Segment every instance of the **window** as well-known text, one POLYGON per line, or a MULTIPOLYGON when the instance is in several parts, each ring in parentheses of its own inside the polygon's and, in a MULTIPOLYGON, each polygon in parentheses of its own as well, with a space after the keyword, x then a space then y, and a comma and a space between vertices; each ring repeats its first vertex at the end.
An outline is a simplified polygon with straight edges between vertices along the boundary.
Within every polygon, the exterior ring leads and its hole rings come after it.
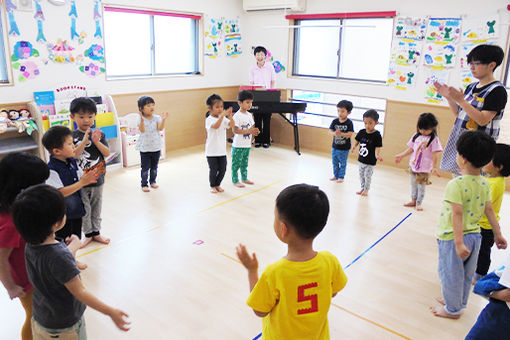
POLYGON ((393 27, 393 18, 363 18, 345 19, 334 18, 330 19, 295 19, 295 24, 304 28, 294 28, 294 52, 293 75, 345 79, 352 79, 379 82, 385 82, 387 78, 393 27))
POLYGON ((106 68, 108 79, 133 76, 147 76, 185 74, 199 74, 199 69, 198 55, 199 51, 198 42, 198 28, 199 16, 183 14, 105 7, 104 19, 106 68))
POLYGON ((9 81, 7 65, 7 61, 8 59, 6 56, 6 47, 7 40, 4 40, 4 30, 2 21, 0 16, 0 84, 3 83, 8 83, 9 81))
POLYGON ((321 92, 297 90, 293 90, 291 96, 291 101, 307 102, 306 112, 302 113, 298 113, 298 124, 327 128, 328 129, 333 119, 338 117, 336 104, 341 100, 350 100, 353 104, 353 109, 349 117, 353 122, 355 132, 364 128, 363 119, 363 113, 370 109, 375 109, 379 114, 379 123, 375 128, 383 135, 384 131, 384 127, 386 104, 386 99, 363 97, 321 92))

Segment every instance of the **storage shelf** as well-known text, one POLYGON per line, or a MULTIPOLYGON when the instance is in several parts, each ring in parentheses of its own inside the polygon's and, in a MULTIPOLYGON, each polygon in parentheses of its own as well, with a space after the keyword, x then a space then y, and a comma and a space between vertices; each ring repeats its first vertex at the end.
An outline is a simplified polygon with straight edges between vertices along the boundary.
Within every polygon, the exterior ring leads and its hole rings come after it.
POLYGON ((19 152, 32 150, 40 148, 39 147, 38 143, 28 136, 22 136, 24 137, 6 139, 4 140, 0 140, 0 154, 5 154, 11 152, 19 152))

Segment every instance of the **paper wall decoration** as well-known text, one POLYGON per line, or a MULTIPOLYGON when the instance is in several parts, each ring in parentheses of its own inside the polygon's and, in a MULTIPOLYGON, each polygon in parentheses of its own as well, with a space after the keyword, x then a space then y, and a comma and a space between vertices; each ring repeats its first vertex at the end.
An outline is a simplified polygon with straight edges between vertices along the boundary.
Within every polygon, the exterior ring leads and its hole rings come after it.
POLYGON ((427 66, 440 67, 455 67, 456 58, 456 45, 444 42, 446 43, 430 43, 426 44, 423 53, 423 64, 427 66))
POLYGON ((462 24, 462 40, 482 40, 495 38, 499 38, 500 25, 497 13, 492 16, 470 17, 463 19, 462 24))
POLYGON ((422 45, 423 45, 422 41, 415 40, 401 39, 394 39, 392 46, 390 61, 397 64, 404 65, 409 65, 418 64, 421 55, 422 45))
POLYGON ((222 50, 223 44, 224 35, 223 24, 224 18, 214 18, 206 17, 206 26, 204 34, 205 36, 205 50, 204 54, 211 58, 215 58, 221 55, 220 51, 222 50))
POLYGON ((83 59, 83 56, 76 57, 73 55, 74 47, 70 45, 64 40, 58 39, 56 44, 48 43, 47 46, 49 54, 48 59, 56 63, 73 63, 78 60, 83 59))
POLYGON ((415 87, 416 83, 416 76, 418 68, 417 65, 401 65, 394 63, 390 63, 387 84, 396 88, 400 90, 407 90, 408 88, 415 87))
POLYGON ((95 0, 94 7, 94 14, 93 14, 95 22, 96 28, 96 30, 94 34, 94 38, 102 39, 101 22, 101 14, 99 10, 99 4, 100 0, 95 0))
POLYGON ((394 34, 394 38, 407 39, 418 40, 422 40, 425 38, 427 27, 427 19, 423 18, 402 17, 398 17, 396 20, 394 34))
POLYGON ((39 69, 36 63, 32 61, 19 61, 21 62, 16 62, 12 64, 13 69, 18 70, 19 70, 20 74, 19 73, 18 80, 21 82, 37 77, 40 73, 39 69))
POLYGON ((43 26, 43 21, 45 20, 44 16, 40 2, 42 1, 40 0, 35 0, 36 10, 34 17, 37 20, 38 32, 36 40, 38 42, 46 42, 46 39, 44 35, 43 26))
MULTIPOLYGON (((271 63, 275 71, 275 73, 279 73, 285 71, 285 66, 279 61, 274 59, 274 58, 272 54, 269 50, 267 50, 266 59, 265 61, 271 63)), ((252 46, 252 47, 253 52, 255 48, 256 47, 252 46)))
POLYGON ((460 30, 461 18, 430 18, 427 29, 426 40, 430 42, 450 42, 454 43, 458 41, 460 36, 460 30))
POLYGON ((425 88, 425 94, 424 92, 425 97, 429 103, 441 103, 444 99, 436 90, 433 84, 437 81, 438 82, 444 84, 448 84, 449 72, 451 71, 448 69, 439 69, 425 68, 424 70, 425 82, 424 80, 425 88))
POLYGON ((225 40, 224 38, 226 54, 229 57, 234 57, 242 54, 241 37, 239 22, 239 18, 236 19, 224 20, 224 24, 225 40))
POLYGON ((30 57, 36 57, 40 56, 38 50, 34 49, 31 43, 27 41, 19 41, 14 45, 13 50, 13 55, 11 56, 11 60, 13 61, 17 61, 21 59, 27 59, 30 57))
POLYGON ((496 45, 498 40, 479 40, 477 41, 466 41, 463 43, 461 45, 459 53, 460 57, 459 56, 460 66, 460 76, 461 84, 464 89, 472 82, 476 81, 472 74, 469 66, 467 62, 467 56, 471 51, 474 48, 479 45, 485 44, 490 45, 496 45))
POLYGON ((6 11, 8 12, 8 16, 10 29, 8 34, 12 36, 19 36, 20 32, 15 19, 14 14, 14 10, 17 8, 12 1, 13 0, 6 0, 6 11))
POLYGON ((94 44, 84 51, 84 57, 97 61, 101 63, 104 63, 104 49, 101 45, 95 44, 94 44))
POLYGON ((55 89, 54 93, 56 101, 57 100, 62 99, 67 99, 71 100, 75 98, 87 96, 87 92, 86 87, 82 86, 74 85, 68 85, 55 89))
POLYGON ((70 4, 71 8, 70 9, 69 16, 71 20, 71 40, 73 40, 80 37, 76 30, 76 20, 78 16, 76 7, 76 3, 75 0, 70 0, 70 4))
POLYGON ((79 67, 80 71, 84 73, 88 76, 93 78, 105 72, 105 68, 96 64, 92 62, 87 65, 81 66, 79 67))

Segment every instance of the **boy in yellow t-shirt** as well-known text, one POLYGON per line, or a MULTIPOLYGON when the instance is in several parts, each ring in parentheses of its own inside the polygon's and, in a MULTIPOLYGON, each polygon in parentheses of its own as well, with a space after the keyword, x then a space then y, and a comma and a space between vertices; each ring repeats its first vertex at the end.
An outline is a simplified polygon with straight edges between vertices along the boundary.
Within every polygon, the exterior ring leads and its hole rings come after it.
POLYGON ((327 251, 316 252, 313 248, 313 240, 322 230, 326 224, 329 212, 329 204, 326 194, 317 187, 304 184, 297 184, 286 188, 277 197, 275 210, 274 229, 278 238, 288 245, 288 252, 286 256, 266 268, 259 279, 258 274, 258 263, 255 253, 250 257, 244 245, 240 244, 237 248, 237 256, 247 269, 251 293, 246 303, 254 310, 256 315, 263 318, 262 339, 267 340, 275 339, 310 340, 330 339, 327 315, 332 299, 346 284, 347 279, 337 258, 327 251))
MULTIPOLYGON (((493 209, 499 222, 499 214, 505 189, 505 177, 510 176, 510 145, 497 143, 493 160, 487 164, 483 169, 484 172, 488 174, 488 180, 490 185, 491 199, 493 209)), ((485 214, 478 223, 481 228, 481 235, 482 237, 480 250, 474 279, 475 281, 487 274, 491 261, 490 256, 492 247, 494 243, 494 234, 492 228, 485 214)))

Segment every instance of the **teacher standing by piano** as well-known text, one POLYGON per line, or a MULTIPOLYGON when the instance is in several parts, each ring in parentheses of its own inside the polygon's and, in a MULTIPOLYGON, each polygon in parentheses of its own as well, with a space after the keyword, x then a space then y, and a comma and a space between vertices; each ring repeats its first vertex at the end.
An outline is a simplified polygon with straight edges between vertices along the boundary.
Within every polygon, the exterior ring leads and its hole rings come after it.
MULTIPOLYGON (((249 73, 249 80, 251 85, 256 86, 261 86, 267 89, 275 88, 276 74, 273 65, 266 61, 267 53, 266 47, 258 46, 254 50, 254 55, 257 63, 251 67, 249 73)), ((270 145, 270 131, 271 113, 260 113, 254 115, 255 126, 260 130, 260 134, 255 137, 255 147, 257 148, 261 146, 268 149, 270 145)))

